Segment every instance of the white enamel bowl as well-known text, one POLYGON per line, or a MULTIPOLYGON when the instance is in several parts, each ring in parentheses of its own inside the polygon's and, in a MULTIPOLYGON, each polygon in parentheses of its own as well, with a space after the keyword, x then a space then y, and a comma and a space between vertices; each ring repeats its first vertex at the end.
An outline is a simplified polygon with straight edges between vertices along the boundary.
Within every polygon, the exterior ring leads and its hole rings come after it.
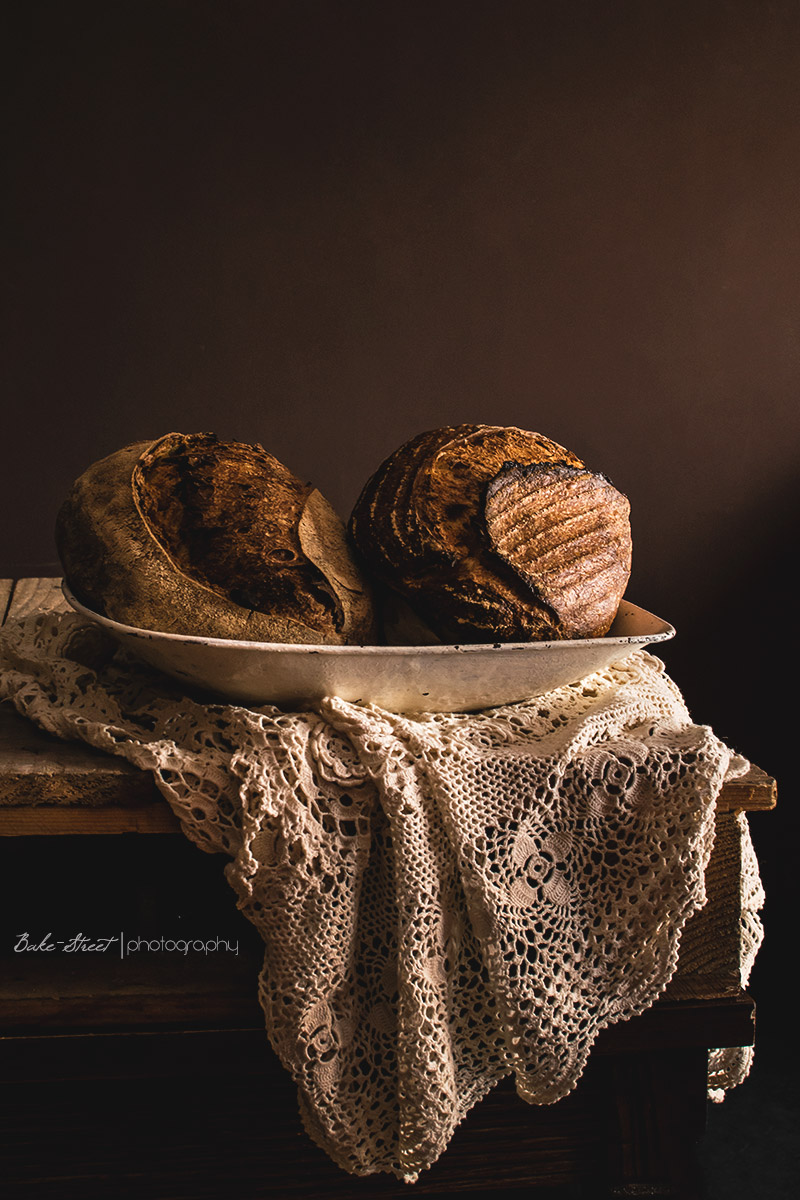
POLYGON ((374 704, 395 712, 428 711, 471 711, 524 700, 580 679, 625 657, 633 649, 673 638, 675 631, 667 622, 623 599, 610 633, 603 638, 553 642, 407 646, 330 646, 259 643, 178 635, 129 627, 99 615, 82 605, 63 582, 64 597, 77 613, 112 633, 120 643, 143 660, 181 682, 210 693, 218 699, 252 707, 270 704, 296 712, 327 696, 374 704))

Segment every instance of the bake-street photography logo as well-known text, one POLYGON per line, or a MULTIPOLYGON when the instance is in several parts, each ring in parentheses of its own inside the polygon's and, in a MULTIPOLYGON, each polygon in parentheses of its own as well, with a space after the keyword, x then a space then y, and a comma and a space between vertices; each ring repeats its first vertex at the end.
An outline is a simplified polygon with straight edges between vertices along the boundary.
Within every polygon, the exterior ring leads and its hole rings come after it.
POLYGON ((16 935, 14 953, 68 954, 99 953, 111 953, 123 958, 144 954, 175 954, 184 956, 202 954, 230 953, 239 956, 239 942, 219 937, 205 938, 179 938, 130 936, 123 932, 106 936, 91 936, 79 931, 67 938, 56 938, 51 931, 41 936, 24 931, 16 935))

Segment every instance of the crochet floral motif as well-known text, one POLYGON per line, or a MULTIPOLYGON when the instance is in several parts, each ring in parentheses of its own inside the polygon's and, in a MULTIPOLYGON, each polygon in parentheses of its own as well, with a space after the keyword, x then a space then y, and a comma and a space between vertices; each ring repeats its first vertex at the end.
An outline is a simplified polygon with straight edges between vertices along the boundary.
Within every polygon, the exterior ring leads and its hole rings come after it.
POLYGON ((331 1092, 340 1076, 342 1068, 342 1053, 352 1041, 355 1028, 353 1020, 346 1018, 336 1018, 331 1005, 324 1000, 320 1000, 305 1014, 300 1023, 300 1053, 311 1067, 317 1086, 326 1092, 331 1092))
POLYGON ((630 804, 637 805, 649 794, 649 771, 647 765, 648 754, 645 747, 630 741, 623 755, 603 747, 594 747, 583 754, 582 765, 588 780, 588 807, 591 815, 598 818, 605 816, 612 805, 616 805, 623 796, 630 804))
POLYGON ((548 833, 544 830, 523 829, 518 832, 512 848, 511 859, 514 866, 522 871, 509 890, 510 897, 516 905, 526 907, 545 901, 557 906, 567 906, 573 897, 573 890, 568 881, 568 862, 572 848, 572 841, 569 837, 556 833, 548 833))

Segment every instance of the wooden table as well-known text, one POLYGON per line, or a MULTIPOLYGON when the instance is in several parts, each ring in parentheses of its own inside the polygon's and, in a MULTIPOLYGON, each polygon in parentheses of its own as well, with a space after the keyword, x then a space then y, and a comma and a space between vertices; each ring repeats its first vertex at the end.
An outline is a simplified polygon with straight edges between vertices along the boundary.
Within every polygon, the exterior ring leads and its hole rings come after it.
MULTIPOLYGON (((708 903, 690 922, 683 936, 679 969, 663 998, 642 1016, 603 1031, 577 1090, 554 1107, 532 1108, 519 1101, 510 1085, 498 1087, 470 1116, 441 1160, 410 1190, 389 1179, 351 1180, 310 1144, 298 1125, 292 1088, 268 1047, 255 994, 262 944, 236 908, 218 857, 202 854, 188 843, 148 775, 111 756, 46 736, 4 704, 0 706, 0 851, 11 923, 0 952, 0 1062, 6 1079, 40 1108, 43 1094, 69 1086, 73 1097, 102 1079, 104 1088, 161 1088, 184 1088, 184 1104, 220 1079, 238 1079, 237 1095, 249 1097, 247 1114, 258 1113, 264 1163, 269 1163, 272 1196, 408 1196, 585 1184, 589 1194, 702 1196, 693 1149, 705 1126, 707 1048, 752 1044, 756 1006, 740 988, 740 867, 735 813, 775 807, 775 782, 757 768, 723 788, 717 807, 717 839, 707 877, 708 903), (154 936, 219 937, 222 951, 203 955, 118 955, 112 942, 106 951, 49 952, 40 946, 43 934, 55 939, 145 936, 149 929, 154 936), (37 951, 15 951, 24 932, 37 951)), ((0 609, 9 618, 65 606, 55 579, 0 581, 0 609)), ((32 1166, 17 1163, 19 1184, 30 1183, 32 1166)))

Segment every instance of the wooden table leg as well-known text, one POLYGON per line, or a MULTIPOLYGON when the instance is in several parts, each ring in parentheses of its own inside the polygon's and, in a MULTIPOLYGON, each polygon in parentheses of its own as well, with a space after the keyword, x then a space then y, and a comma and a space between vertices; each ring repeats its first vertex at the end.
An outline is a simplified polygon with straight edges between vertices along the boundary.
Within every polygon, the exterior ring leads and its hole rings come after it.
POLYGON ((702 1174, 696 1154, 697 1142, 703 1135, 706 1120, 707 1052, 700 1048, 677 1048, 613 1056, 608 1063, 607 1144, 608 1148, 606 1194, 611 1197, 655 1196, 670 1197, 674 1200, 702 1200, 704 1190, 702 1174))

